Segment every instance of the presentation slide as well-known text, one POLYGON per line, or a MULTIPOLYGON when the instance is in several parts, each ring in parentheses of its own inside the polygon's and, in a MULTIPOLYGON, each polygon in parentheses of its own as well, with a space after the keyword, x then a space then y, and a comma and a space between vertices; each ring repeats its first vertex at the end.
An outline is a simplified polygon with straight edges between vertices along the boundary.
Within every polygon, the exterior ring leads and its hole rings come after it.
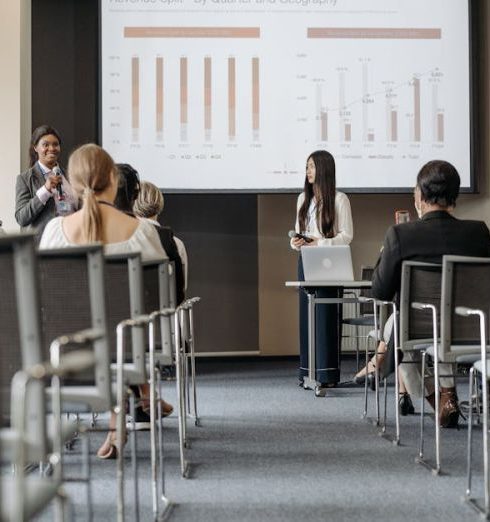
POLYGON ((412 188, 419 168, 430 159, 444 159, 453 163, 460 173, 463 187, 470 187, 471 152, 469 0, 101 0, 101 110, 102 144, 118 162, 132 163, 143 178, 166 190, 265 191, 296 191, 303 187, 307 155, 321 148, 332 152, 337 164, 337 186, 349 191, 363 190, 382 191, 412 188))

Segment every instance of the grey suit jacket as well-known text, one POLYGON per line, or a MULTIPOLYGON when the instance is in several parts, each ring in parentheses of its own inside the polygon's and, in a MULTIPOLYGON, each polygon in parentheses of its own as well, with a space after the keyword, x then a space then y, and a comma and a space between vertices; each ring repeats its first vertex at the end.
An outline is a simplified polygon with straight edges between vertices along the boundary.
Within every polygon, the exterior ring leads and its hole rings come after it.
POLYGON ((16 185, 16 195, 15 218, 19 225, 24 229, 35 231, 39 240, 45 227, 50 220, 56 216, 56 207, 53 198, 50 198, 45 205, 40 200, 36 195, 37 190, 45 184, 45 180, 40 165, 37 163, 25 172, 17 176, 16 185))

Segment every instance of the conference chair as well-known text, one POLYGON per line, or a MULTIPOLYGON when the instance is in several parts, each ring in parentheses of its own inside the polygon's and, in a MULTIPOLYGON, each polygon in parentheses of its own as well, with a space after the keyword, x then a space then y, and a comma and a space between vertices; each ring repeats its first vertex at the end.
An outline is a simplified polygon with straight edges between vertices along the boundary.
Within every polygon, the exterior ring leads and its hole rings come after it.
MULTIPOLYGON (((130 424, 131 440, 130 446, 133 476, 134 512, 136 521, 139 516, 137 441, 135 426, 135 397, 130 387, 144 384, 149 381, 146 369, 146 344, 145 329, 148 322, 140 319, 144 313, 143 272, 140 252, 105 255, 104 292, 107 316, 107 329, 111 354, 111 370, 116 380, 117 426, 118 439, 122 442, 125 419, 125 399, 129 394, 129 413, 132 420, 130 424), (126 351, 126 344, 130 344, 130 350, 126 351)), ((118 496, 122 499, 124 491, 124 469, 123 452, 119 450, 117 462, 118 496)), ((124 505, 121 501, 118 505, 118 520, 124 520, 124 505)), ((156 455, 152 453, 151 458, 156 460, 156 455)))
POLYGON ((62 394, 67 408, 73 413, 104 412, 110 410, 113 405, 111 390, 111 381, 104 287, 105 272, 103 246, 99 245, 75 246, 69 248, 42 250, 38 252, 42 338, 44 350, 44 359, 48 359, 49 341, 67 331, 75 331, 91 328, 101 328, 105 334, 94 346, 97 364, 93 375, 84 376, 74 383, 68 383, 63 387, 62 394))
MULTIPOLYGON (((0 286, 2 293, 2 299, 0 303, 0 328, 2 332, 0 339, 0 353, 1 381, 3 385, 0 389, 2 403, 9 406, 10 380, 16 371, 27 368, 49 358, 49 354, 43 358, 40 321, 40 307, 38 277, 38 268, 33 235, 26 233, 3 236, 0 241, 0 286)), ((29 434, 29 457, 31 462, 42 462, 41 456, 49 449, 42 446, 42 438, 37 438, 36 433, 48 429, 48 441, 52 447, 54 437, 52 417, 46 418, 43 397, 44 389, 35 389, 40 385, 34 382, 29 391, 30 396, 28 402, 29 412, 28 416, 29 434)), ((64 441, 70 438, 77 428, 74 423, 64 421, 62 425, 62 435, 64 441)), ((8 426, 10 417, 8 406, 1 419, 1 426, 8 426)), ((4 432, 3 442, 4 446, 10 445, 8 432, 4 432)))
MULTIPOLYGON (((387 431, 387 417, 388 371, 383 371, 383 376, 379 375, 378 364, 375 368, 376 396, 376 424, 379 428, 382 436, 396 445, 400 444, 399 380, 398 369, 401 364, 410 364, 411 352, 415 352, 417 358, 421 350, 432 341, 432 323, 429 319, 412 308, 411 304, 414 300, 421 299, 431 303, 440 301, 441 269, 440 265, 411 261, 406 261, 402 263, 401 280, 401 286, 399 298, 399 318, 393 322, 395 393, 395 435, 390 435, 387 431), (379 388, 379 381, 383 381, 383 420, 380 419, 379 388), (404 356, 403 361, 399 364, 399 348, 403 351, 404 356)), ((397 303, 375 301, 374 313, 376 314, 377 307, 386 307, 397 317, 397 303)), ((390 364, 389 360, 385 359, 385 364, 390 364)))
POLYGON ((480 357, 481 341, 478 320, 475 316, 464 318, 455 312, 456 307, 463 306, 467 308, 487 310, 490 304, 490 258, 481 258, 461 256, 443 256, 440 311, 439 315, 436 305, 422 301, 411 304, 414 308, 431 312, 433 334, 430 345, 424 350, 422 360, 422 391, 425 387, 425 361, 427 354, 432 357, 434 366, 435 410, 435 465, 431 464, 424 456, 424 402, 422 399, 421 410, 420 447, 417 462, 425 466, 436 475, 441 474, 440 440, 439 399, 440 401, 439 363, 463 364, 480 357), (437 327, 440 316, 440 328, 437 327))
MULTIPOLYGON (((74 246, 69 248, 42 250, 38 252, 38 270, 40 291, 41 331, 43 351, 43 360, 49 360, 50 355, 48 351, 50 340, 67 331, 78 331, 88 329, 100 329, 104 334, 93 344, 97 363, 93 372, 78 377, 76 381, 65 381, 62 391, 64 412, 68 414, 75 414, 78 420, 80 414, 87 413, 95 414, 109 411, 114 405, 111 387, 111 379, 104 293, 104 257, 102 244, 85 246, 74 246)), ((87 488, 87 501, 88 517, 92 516, 90 449, 89 431, 99 431, 93 426, 90 430, 77 421, 74 425, 76 431, 86 434, 81 439, 85 473, 80 477, 64 478, 68 480, 84 482, 87 488)), ((73 441, 66 446, 72 447, 73 441)))
MULTIPOLYGON (((44 336, 48 338, 67 325, 81 327, 101 327, 106 334, 97 345, 97 357, 98 363, 95 374, 95 382, 77 381, 74 386, 63 386, 63 399, 70 402, 66 411, 85 412, 107 412, 116 405, 115 410, 124 415, 126 395, 129 394, 133 426, 131 441, 131 456, 133 471, 133 486, 135 513, 139 510, 136 446, 136 435, 134 429, 134 397, 129 390, 129 386, 146 383, 145 343, 144 327, 148 323, 124 326, 124 335, 130 328, 131 342, 130 354, 121 354, 118 349, 116 328, 122 321, 140 316, 143 312, 143 292, 141 259, 139 253, 104 256, 101 244, 53 250, 44 250, 40 252, 44 336), (124 390, 118 395, 118 389, 124 390)), ((123 451, 118 452, 118 496, 117 509, 120 520, 124 515, 124 484, 123 451)), ((122 445, 122 430, 118 435, 122 445)), ((152 459, 157 457, 152 453, 152 459)))
POLYGON ((173 338, 172 334, 174 309, 169 307, 170 299, 170 275, 171 267, 168 259, 163 260, 143 262, 144 312, 148 317, 148 345, 149 349, 147 370, 150 384, 150 407, 151 427, 150 431, 151 443, 156 448, 155 422, 158 427, 158 465, 160 472, 159 476, 161 491, 160 499, 162 500, 164 511, 160 514, 159 503, 159 498, 157 494, 158 483, 156 462, 152 462, 152 488, 153 510, 155 515, 163 516, 170 507, 170 502, 166 495, 165 486, 163 430, 161 404, 158 399, 162 398, 162 373, 165 367, 173 365, 173 338))
MULTIPOLYGON (((399 366, 420 365, 424 358, 423 351, 432 342, 433 334, 433 325, 430 317, 411 305, 415 302, 424 302, 438 308, 440 304, 441 292, 441 274, 442 268, 440 264, 411 261, 405 261, 402 266, 400 298, 400 347, 403 353, 403 360, 399 366)), ((423 407, 426 393, 422 393, 421 402, 421 415, 424 416, 423 407)), ((399 416, 399 396, 396 400, 396 411, 399 416)), ((394 377, 398 381, 399 377, 397 370, 394 377)))
MULTIPOLYGON (((168 259, 156 262, 152 261, 142 262, 143 272, 144 300, 144 314, 149 314, 155 311, 170 308, 175 308, 175 301, 171 306, 171 291, 170 286, 172 282, 171 276, 172 268, 168 259)), ((172 348, 172 321, 170 317, 166 316, 161 316, 155 326, 155 358, 157 366, 160 368, 173 365, 172 348)))
POLYGON ((185 384, 186 406, 187 413, 191 416, 196 426, 200 426, 200 421, 197 410, 197 392, 196 375, 195 352, 194 308, 195 305, 201 301, 200 297, 194 297, 185 300, 181 305, 180 310, 180 321, 183 340, 183 345, 185 349, 185 361, 184 374, 185 384), (192 395, 190 390, 192 384, 192 395), (191 405, 191 396, 192 398, 192 408, 191 405))
MULTIPOLYGON (((354 336, 350 335, 347 337, 354 337, 355 341, 356 355, 356 365, 357 371, 359 371, 360 365, 360 356, 359 339, 364 338, 367 344, 372 337, 369 334, 365 335, 359 335, 359 329, 362 327, 374 328, 374 317, 371 304, 367 302, 360 301, 356 307, 356 313, 355 317, 351 317, 343 318, 342 324, 354 327, 354 336)), ((362 266, 360 280, 365 281, 371 281, 374 270, 374 267, 362 266)), ((358 296, 367 298, 371 297, 371 289, 360 289, 358 296)))
POLYGON ((469 407, 467 449, 467 485, 465 493, 465 502, 486 519, 490 518, 490 486, 489 463, 488 432, 489 423, 488 418, 489 407, 488 400, 488 386, 490 378, 490 361, 488 357, 487 334, 488 322, 487 318, 488 310, 474 309, 459 306, 455 310, 456 314, 465 317, 477 316, 479 320, 480 344, 480 355, 478 360, 474 362, 469 373, 469 407), (483 418, 482 436, 483 448, 483 506, 473 494, 472 488, 473 470, 473 411, 476 407, 479 416, 481 408, 483 418), (478 392, 474 396, 474 386, 478 391, 478 384, 480 384, 482 392, 482 404, 480 408, 478 392))
MULTIPOLYGON (((374 347, 373 354, 376 362, 378 359, 378 347, 384 330, 387 317, 387 305, 380 305, 379 302, 371 297, 360 296, 359 301, 371 311, 373 327, 366 336, 365 353, 365 367, 368 368, 371 355, 369 347, 369 340, 372 340, 374 347)), ((362 417, 372 424, 378 427, 380 426, 380 409, 379 394, 380 372, 379 364, 375 363, 374 379, 371 380, 366 376, 364 384, 364 407, 362 417), (375 393, 375 418, 368 417, 368 390, 369 386, 375 393)))
MULTIPOLYGON (((28 369, 17 372, 12 379, 11 394, 11 403, 12 421, 9 436, 11 447, 6 451, 3 442, 4 430, 0 430, 1 451, 0 456, 2 462, 10 462, 16 471, 10 475, 2 475, 0 482, 0 520, 7 522, 23 522, 30 519, 45 508, 51 501, 55 500, 54 521, 63 520, 70 516, 68 498, 62 488, 61 455, 62 442, 60 378, 87 370, 95 364, 95 357, 92 350, 77 350, 53 363, 37 364, 28 369), (49 377, 54 390, 53 399, 55 406, 55 425, 53 450, 42 455, 43 460, 51 462, 52 474, 27 473, 27 466, 30 458, 29 437, 33 435, 30 431, 31 427, 27 421, 29 414, 29 403, 32 393, 28 392, 34 385, 34 391, 43 390, 49 377)), ((80 332, 54 340, 51 346, 54 354, 59 352, 61 346, 72 345, 90 345, 100 337, 101 331, 80 332)), ((42 447, 47 448, 49 444, 46 430, 35 430, 34 435, 39 439, 42 447)), ((46 402, 47 394, 41 393, 41 399, 46 402)))
MULTIPOLYGON (((3 407, 0 423, 1 427, 7 427, 10 423, 10 383, 13 376, 19 370, 28 368, 42 361, 42 356, 39 311, 39 299, 34 234, 23 234, 7 235, 0 237, 0 287, 2 295, 0 302, 0 377, 0 401, 3 407)), ((39 456, 47 453, 47 448, 44 444, 44 439, 37 440, 36 431, 45 431, 46 417, 43 396, 43 389, 39 383, 33 383, 29 390, 27 419, 28 445, 31 449, 33 461, 39 461, 39 456)))

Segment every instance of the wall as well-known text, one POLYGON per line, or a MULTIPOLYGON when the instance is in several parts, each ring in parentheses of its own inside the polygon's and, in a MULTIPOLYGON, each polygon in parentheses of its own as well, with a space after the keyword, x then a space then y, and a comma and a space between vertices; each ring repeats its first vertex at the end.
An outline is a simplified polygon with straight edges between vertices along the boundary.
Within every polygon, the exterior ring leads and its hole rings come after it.
MULTIPOLYGON (((297 353, 297 294, 284 286, 284 281, 296 277, 296 255, 289 247, 287 232, 294 224, 296 195, 279 194, 263 195, 167 195, 164 219, 186 243, 190 259, 189 294, 202 296, 203 301, 197 313, 196 338, 199 351, 209 353, 225 352, 273 355, 297 353)), ((63 136, 64 154, 77 144, 98 139, 98 0, 36 0, 33 6, 33 126, 48 122, 59 128, 63 136), (45 59, 54 55, 57 59, 45 59)), ((459 217, 483 219, 490 225, 489 155, 488 151, 489 135, 489 48, 488 37, 490 9, 488 3, 482 0, 477 4, 480 11, 477 61, 480 67, 480 76, 476 86, 480 101, 478 134, 477 171, 480 181, 480 194, 462 196, 456 213, 459 217)), ((361 265, 375 263, 386 229, 392 224, 394 209, 412 209, 412 195, 355 195, 350 196, 355 228, 355 237, 352 247, 355 269, 358 274, 361 265)))
POLYGON ((30 32, 31 4, 30 0, 18 0, 14 2, 2 2, 2 15, 0 19, 0 69, 2 73, 0 105, 0 143, 2 143, 2 169, 0 199, 0 218, 3 222, 3 227, 9 231, 19 231, 14 217, 15 199, 15 178, 27 165, 26 153, 30 134, 31 100, 31 57, 30 32))

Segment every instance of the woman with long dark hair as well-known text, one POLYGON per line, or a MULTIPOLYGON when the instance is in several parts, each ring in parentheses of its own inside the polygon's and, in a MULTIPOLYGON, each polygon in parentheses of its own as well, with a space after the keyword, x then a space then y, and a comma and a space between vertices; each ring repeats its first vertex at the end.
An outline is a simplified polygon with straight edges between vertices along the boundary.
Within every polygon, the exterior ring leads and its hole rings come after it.
POLYGON ((78 208, 78 200, 74 194, 64 172, 59 166, 58 162, 61 151, 61 139, 59 134, 54 128, 47 125, 42 125, 34 130, 31 139, 29 151, 30 163, 29 169, 17 177, 16 186, 16 198, 15 217, 20 227, 35 230, 39 239, 46 224, 53 218, 59 215, 63 216, 73 213, 78 208))
MULTIPOLYGON (((297 215, 295 228, 296 232, 307 237, 308 241, 299 237, 291 238, 291 248, 300 251, 301 247, 308 247, 336 245, 349 245, 353 238, 353 225, 349 200, 345 194, 336 191, 335 160, 329 152, 322 150, 311 153, 307 160, 304 189, 297 199, 297 215)), ((333 305, 316 305, 316 379, 321 387, 333 387, 340 381, 339 346, 340 342, 338 326, 340 307, 333 305)), ((301 386, 308 373, 308 349, 307 298, 304 292, 300 292, 300 359, 299 378, 301 386)), ((316 291, 317 297, 337 297, 337 288, 326 288, 316 291)), ((300 254, 298 262, 298 279, 304 280, 302 260, 300 254)))

